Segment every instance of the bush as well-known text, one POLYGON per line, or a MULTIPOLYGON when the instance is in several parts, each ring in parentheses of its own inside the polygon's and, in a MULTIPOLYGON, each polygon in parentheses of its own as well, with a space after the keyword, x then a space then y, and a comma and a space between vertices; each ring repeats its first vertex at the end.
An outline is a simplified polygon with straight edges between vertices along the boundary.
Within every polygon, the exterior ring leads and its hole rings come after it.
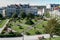
POLYGON ((28 20, 29 18, 34 19, 35 17, 36 16, 32 13, 28 13, 27 16, 28 20))
POLYGON ((17 20, 21 23, 23 23, 19 20, 17 20))
POLYGON ((0 34, 0 37, 19 37, 23 36, 19 33, 16 33, 12 34, 0 34))
POLYGON ((25 12, 21 12, 20 15, 20 17, 24 19, 25 17, 26 19, 26 15, 27 16, 25 12))
POLYGON ((34 32, 37 34, 42 34, 38 31, 34 32))
POLYGON ((35 23, 30 19, 28 20, 27 20, 25 24, 31 25, 35 23))
POLYGON ((41 27, 46 27, 44 25, 41 27))
POLYGON ((4 17, 2 16, 4 15, 0 14, 0 18, 4 17))
POLYGON ((23 27, 19 26, 20 29, 23 29, 23 27))
POLYGON ((43 14, 45 15, 44 16, 48 18, 50 17, 50 13, 48 12, 43 14))
POLYGON ((25 33, 28 35, 30 35, 30 33, 28 32, 25 33))
POLYGON ((14 34, 14 32, 12 32, 12 30, 8 33, 10 34, 14 34))
POLYGON ((5 34, 7 35, 3 34, 0 34, 0 37, 15 37, 15 34, 5 34))
POLYGON ((15 33, 14 33, 16 37, 19 37, 23 36, 21 33, 17 32, 15 33))
POLYGON ((19 26, 20 29, 22 29, 24 28, 20 25, 16 25, 19 26))

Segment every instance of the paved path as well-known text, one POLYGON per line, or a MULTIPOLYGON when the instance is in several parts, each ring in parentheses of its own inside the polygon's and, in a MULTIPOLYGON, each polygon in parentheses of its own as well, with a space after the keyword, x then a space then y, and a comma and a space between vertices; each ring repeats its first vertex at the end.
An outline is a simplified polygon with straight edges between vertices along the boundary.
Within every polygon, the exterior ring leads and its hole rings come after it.
POLYGON ((0 33, 3 31, 6 26, 6 25, 9 21, 9 19, 7 19, 7 21, 1 29, 0 27, 0 33))
MULTIPOLYGON (((25 40, 38 40, 38 37, 40 37, 44 36, 44 38, 49 38, 50 37, 49 34, 43 34, 39 35, 27 36, 25 34, 24 39, 25 40)), ((13 37, 11 38, 0 38, 0 40, 23 40, 23 37, 13 37)), ((59 37, 55 35, 54 35, 54 37, 59 37)))

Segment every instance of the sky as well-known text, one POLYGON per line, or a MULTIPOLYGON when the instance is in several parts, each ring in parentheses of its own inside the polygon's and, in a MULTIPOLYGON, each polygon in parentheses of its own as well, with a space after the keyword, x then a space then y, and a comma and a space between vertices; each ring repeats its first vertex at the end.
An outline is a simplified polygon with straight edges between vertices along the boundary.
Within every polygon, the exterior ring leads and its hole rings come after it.
POLYGON ((0 7, 6 6, 12 4, 25 4, 36 5, 42 5, 53 4, 60 4, 60 0, 0 0, 0 7))

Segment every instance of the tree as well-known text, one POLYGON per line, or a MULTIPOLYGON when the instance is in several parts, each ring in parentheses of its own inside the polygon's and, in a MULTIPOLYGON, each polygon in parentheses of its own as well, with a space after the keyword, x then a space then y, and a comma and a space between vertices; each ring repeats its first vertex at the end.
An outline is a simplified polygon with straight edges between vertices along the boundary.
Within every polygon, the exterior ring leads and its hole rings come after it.
POLYGON ((55 34, 60 36, 60 24, 58 22, 55 27, 55 34))
POLYGON ((42 33, 38 31, 34 32, 37 34, 41 34, 42 33))
POLYGON ((1 13, 0 15, 1 19, 3 17, 1 13))
POLYGON ((1 13, 0 15, 0 19, 3 17, 1 13))
POLYGON ((45 27, 45 32, 49 34, 50 34, 50 40, 51 40, 51 39, 53 36, 53 34, 56 34, 58 35, 60 33, 60 26, 59 28, 60 24, 59 25, 58 20, 55 18, 48 20, 48 22, 46 26, 45 27), (58 34, 57 34, 57 33, 58 33, 58 34))
POLYGON ((34 18, 35 15, 31 13, 28 13, 27 16, 28 20, 30 17, 31 19, 34 18))
POLYGON ((18 17, 17 13, 15 13, 11 16, 14 18, 17 18, 18 17))
POLYGON ((26 21, 26 25, 27 24, 31 25, 35 23, 30 19, 26 21))
POLYGON ((24 19, 26 17, 26 13, 25 12, 21 12, 20 17, 24 19))
POLYGON ((25 33, 28 35, 30 35, 30 33, 28 32, 25 33))
POLYGON ((43 15, 48 18, 50 17, 50 13, 48 12, 43 15))

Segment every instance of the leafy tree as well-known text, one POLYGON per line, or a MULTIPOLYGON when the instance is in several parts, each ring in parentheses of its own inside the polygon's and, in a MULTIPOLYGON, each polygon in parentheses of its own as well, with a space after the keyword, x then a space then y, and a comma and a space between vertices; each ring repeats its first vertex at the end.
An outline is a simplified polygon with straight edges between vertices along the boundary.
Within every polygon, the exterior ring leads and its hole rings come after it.
POLYGON ((0 18, 1 20, 3 16, 1 15, 3 14, 0 14, 0 18))
POLYGON ((20 24, 19 27, 20 29, 24 29, 23 28, 20 24))
POLYGON ((49 34, 50 34, 50 40, 51 40, 51 37, 53 37, 53 34, 57 34, 58 36, 60 33, 60 23, 59 25, 58 20, 55 19, 57 18, 53 18, 53 19, 48 20, 48 22, 46 26, 45 27, 45 32, 49 34))
POLYGON ((1 13, 0 16, 1 19, 3 17, 1 13))
POLYGON ((28 35, 30 35, 30 33, 28 32, 25 33, 28 35))
POLYGON ((37 34, 42 34, 38 31, 34 32, 37 34))
POLYGON ((18 17, 17 13, 15 13, 11 16, 14 18, 17 18, 18 17))
POLYGON ((44 16, 48 18, 50 17, 50 13, 48 12, 43 14, 45 15, 44 16))
POLYGON ((30 19, 26 21, 26 25, 27 24, 31 25, 35 23, 30 19))
POLYGON ((26 17, 26 13, 25 12, 21 12, 20 17, 24 19, 26 17))
POLYGON ((34 18, 35 15, 31 13, 28 13, 27 16, 28 20, 30 17, 31 19, 34 18))
POLYGON ((58 22, 55 27, 55 34, 60 36, 60 24, 58 22))

